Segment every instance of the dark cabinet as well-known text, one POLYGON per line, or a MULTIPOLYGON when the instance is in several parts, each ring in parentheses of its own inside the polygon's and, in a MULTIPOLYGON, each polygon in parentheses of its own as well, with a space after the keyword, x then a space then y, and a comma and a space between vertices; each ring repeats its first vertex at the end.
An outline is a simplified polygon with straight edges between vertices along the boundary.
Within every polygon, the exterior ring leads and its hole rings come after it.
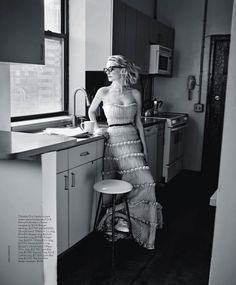
POLYGON ((131 61, 136 62, 136 59, 135 54, 137 46, 136 43, 136 25, 137 19, 136 10, 128 6, 126 6, 126 18, 125 39, 125 43, 124 55, 131 60, 131 61))
POLYGON ((149 52, 148 33, 148 29, 149 17, 137 11, 137 18, 136 37, 136 51, 135 56, 136 60, 136 64, 141 68, 140 73, 142 74, 146 74, 148 73, 149 63, 149 52))
POLYGON ((123 2, 119 1, 114 1, 113 4, 113 29, 112 48, 112 53, 115 54, 125 54, 125 39, 126 19, 126 6, 123 2))
POLYGON ((148 35, 149 43, 153 44, 157 44, 159 40, 159 22, 155 19, 153 18, 149 18, 149 22, 148 35))
POLYGON ((158 22, 158 44, 168 47, 173 49, 174 47, 174 29, 160 22, 158 22))
POLYGON ((0 55, 0 61, 5 62, 27 63, 38 64, 44 64, 44 0, 0 0, 0 32, 1 36, 0 55))

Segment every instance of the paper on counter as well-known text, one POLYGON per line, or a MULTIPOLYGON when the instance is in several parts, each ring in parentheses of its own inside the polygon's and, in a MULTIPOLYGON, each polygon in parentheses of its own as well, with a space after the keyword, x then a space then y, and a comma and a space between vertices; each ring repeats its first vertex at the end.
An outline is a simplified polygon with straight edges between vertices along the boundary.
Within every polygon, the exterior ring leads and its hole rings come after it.
POLYGON ((73 128, 69 128, 63 127, 65 128, 48 128, 45 130, 44 131, 45 134, 54 135, 52 134, 61 135, 74 137, 78 137, 79 135, 83 135, 88 133, 86 132, 79 127, 73 128))

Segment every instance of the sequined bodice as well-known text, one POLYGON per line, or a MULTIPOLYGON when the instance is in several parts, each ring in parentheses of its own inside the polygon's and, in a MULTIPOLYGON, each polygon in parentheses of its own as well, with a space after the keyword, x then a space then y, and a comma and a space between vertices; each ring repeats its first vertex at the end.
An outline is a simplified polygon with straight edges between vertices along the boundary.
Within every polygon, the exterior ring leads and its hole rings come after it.
POLYGON ((109 125, 116 124, 121 124, 132 123, 134 122, 134 118, 137 111, 137 105, 136 103, 132 103, 127 105, 121 105, 113 103, 107 103, 103 105, 104 112, 107 119, 107 121, 109 125))

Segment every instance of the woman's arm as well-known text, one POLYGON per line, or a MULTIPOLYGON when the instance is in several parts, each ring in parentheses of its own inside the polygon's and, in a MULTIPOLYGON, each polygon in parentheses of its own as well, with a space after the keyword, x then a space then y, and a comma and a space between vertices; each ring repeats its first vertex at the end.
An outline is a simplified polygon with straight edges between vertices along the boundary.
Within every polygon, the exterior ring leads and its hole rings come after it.
POLYGON ((138 130, 140 138, 142 143, 144 156, 145 156, 146 162, 148 162, 148 155, 146 143, 144 132, 143 125, 141 121, 141 115, 142 105, 141 94, 138 90, 134 90, 133 93, 133 95, 137 104, 137 110, 135 122, 137 130, 138 130))
POLYGON ((97 122, 96 115, 95 113, 99 106, 102 101, 103 95, 102 97, 103 93, 103 88, 100 88, 97 92, 92 102, 88 111, 89 118, 90 120, 95 122, 95 131, 98 127, 98 123, 97 122))

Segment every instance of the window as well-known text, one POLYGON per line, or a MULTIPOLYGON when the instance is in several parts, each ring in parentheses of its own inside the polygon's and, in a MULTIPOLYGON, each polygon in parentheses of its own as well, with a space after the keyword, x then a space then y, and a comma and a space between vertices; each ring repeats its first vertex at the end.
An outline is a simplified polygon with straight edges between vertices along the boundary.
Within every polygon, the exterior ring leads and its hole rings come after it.
POLYGON ((68 49, 68 35, 66 25, 68 17, 67 13, 68 9, 67 4, 68 0, 44 0, 45 39, 45 65, 21 64, 11 64, 10 69, 11 108, 12 121, 44 117, 62 114, 66 114, 68 110, 68 102, 67 98, 68 90, 68 57, 67 53, 68 49))

